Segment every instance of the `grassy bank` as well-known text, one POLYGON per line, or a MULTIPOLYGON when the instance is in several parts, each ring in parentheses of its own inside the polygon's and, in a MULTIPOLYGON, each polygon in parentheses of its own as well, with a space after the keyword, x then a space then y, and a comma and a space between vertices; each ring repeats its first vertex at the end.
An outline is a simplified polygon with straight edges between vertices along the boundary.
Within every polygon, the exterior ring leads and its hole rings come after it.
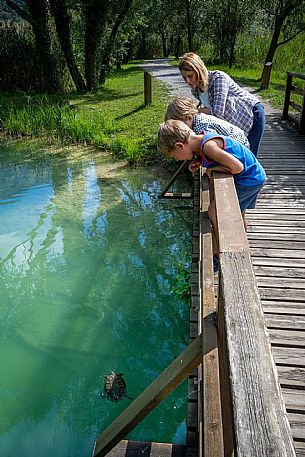
MULTIPOLYGON (((160 124, 163 120, 168 100, 168 94, 160 82, 153 78, 153 101, 150 107, 144 106, 143 84, 143 71, 134 64, 124 65, 122 70, 113 73, 102 88, 97 91, 85 94, 69 93, 62 96, 53 97, 23 93, 1 93, 0 112, 0 127, 3 136, 17 138, 34 138, 47 139, 57 145, 78 144, 90 145, 109 151, 117 157, 126 160, 130 163, 148 163, 156 160, 159 155, 156 149, 156 133, 160 124)), ((273 107, 283 109, 286 80, 286 73, 274 70, 271 76, 270 89, 259 92, 263 99, 268 99, 273 107)), ((259 89, 261 72, 261 67, 244 68, 217 66, 217 68, 225 71, 241 84, 259 89)), ((301 102, 296 97, 295 102, 301 102)), ((208 69, 215 69, 212 65, 208 69)), ((178 61, 171 62, 177 65, 178 61)))
POLYGON ((162 121, 167 104, 167 95, 162 85, 157 81, 153 80, 153 101, 150 107, 145 107, 143 91, 143 71, 133 63, 125 66, 119 71, 112 74, 103 87, 92 93, 82 94, 70 93, 63 96, 51 97, 44 95, 31 95, 24 93, 1 93, 0 122, 2 134, 11 137, 32 137, 47 138, 55 143, 66 144, 89 144, 108 150, 120 158, 125 159, 131 163, 140 162, 148 162, 156 158, 156 133, 159 125, 162 121))

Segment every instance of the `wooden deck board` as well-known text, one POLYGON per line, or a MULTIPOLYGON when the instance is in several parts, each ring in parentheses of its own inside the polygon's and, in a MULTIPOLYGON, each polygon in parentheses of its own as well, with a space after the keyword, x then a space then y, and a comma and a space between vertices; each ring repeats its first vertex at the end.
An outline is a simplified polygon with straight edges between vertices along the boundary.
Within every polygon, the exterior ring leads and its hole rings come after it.
POLYGON ((290 126, 271 116, 267 122, 267 127, 260 149, 259 158, 267 173, 267 181, 260 195, 255 209, 247 211, 248 235, 254 269, 258 284, 266 323, 268 329, 274 357, 291 428, 297 456, 305 457, 305 259, 305 138, 298 136, 290 126))

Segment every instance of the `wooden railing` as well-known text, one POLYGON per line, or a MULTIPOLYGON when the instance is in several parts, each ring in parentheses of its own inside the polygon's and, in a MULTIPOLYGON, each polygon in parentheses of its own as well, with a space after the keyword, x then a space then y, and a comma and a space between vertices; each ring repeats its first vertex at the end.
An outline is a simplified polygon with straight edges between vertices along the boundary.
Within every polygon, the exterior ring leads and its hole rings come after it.
POLYGON ((305 85, 303 89, 299 87, 292 84, 293 78, 297 78, 305 81, 305 75, 289 72, 287 72, 287 78, 285 98, 283 112, 283 119, 288 119, 289 115, 289 106, 290 106, 300 113, 299 130, 299 134, 305 134, 305 85), (302 104, 298 104, 291 100, 291 91, 303 97, 302 100, 302 104))
POLYGON ((218 345, 220 357, 220 384, 224 439, 224 456, 295 456, 291 433, 279 384, 266 328, 255 276, 252 265, 250 250, 245 232, 234 185, 233 177, 227 174, 215 173, 212 185, 216 203, 220 263, 218 305, 218 345))
POLYGON ((252 265, 250 251, 240 212, 232 176, 225 174, 215 173, 209 187, 206 175, 200 175, 199 244, 199 328, 197 337, 159 376, 141 395, 130 404, 98 438, 92 456, 97 457, 104 456, 122 439, 197 366, 199 378, 198 401, 199 449, 198 455, 206 457, 263 457, 267 456, 296 457, 289 425, 272 355, 255 277, 252 265), (211 194, 216 203, 220 266, 218 300, 215 300, 212 256, 213 252, 211 226, 207 213, 211 194))

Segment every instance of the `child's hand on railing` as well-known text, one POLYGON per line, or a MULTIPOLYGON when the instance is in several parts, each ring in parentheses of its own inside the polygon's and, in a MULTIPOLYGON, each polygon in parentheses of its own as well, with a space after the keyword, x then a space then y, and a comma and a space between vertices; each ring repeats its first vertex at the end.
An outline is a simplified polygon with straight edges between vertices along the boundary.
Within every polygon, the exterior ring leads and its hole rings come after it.
POLYGON ((196 160, 192 160, 189 164, 188 167, 189 171, 193 174, 199 169, 201 165, 200 161, 196 160))
POLYGON ((213 170, 213 168, 207 168, 206 170, 206 174, 208 178, 212 178, 213 170))

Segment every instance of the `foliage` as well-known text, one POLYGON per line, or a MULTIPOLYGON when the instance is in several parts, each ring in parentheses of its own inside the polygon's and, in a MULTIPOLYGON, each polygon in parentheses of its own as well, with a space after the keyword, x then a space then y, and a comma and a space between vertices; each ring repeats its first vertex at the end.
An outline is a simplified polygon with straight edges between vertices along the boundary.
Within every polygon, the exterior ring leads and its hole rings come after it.
POLYGON ((23 23, 5 22, 0 22, 0 87, 7 89, 14 89, 18 88, 22 90, 26 90, 36 89, 42 86, 43 75, 42 75, 37 54, 35 48, 35 42, 29 26, 23 23))
POLYGON ((83 143, 109 149, 115 156, 125 159, 130 163, 154 161, 158 156, 155 135, 159 125, 163 118, 167 102, 166 93, 158 81, 154 81, 153 94, 153 103, 148 107, 144 107, 143 84, 143 71, 134 65, 125 65, 123 69, 111 75, 103 87, 93 93, 83 94, 71 93, 67 96, 28 95, 19 93, 9 94, 2 94, 0 109, 0 126, 9 136, 43 136, 63 144, 70 143, 83 143))
POLYGON ((175 273, 175 284, 172 289, 176 297, 183 300, 190 301, 191 297, 191 274, 189 270, 189 266, 182 264, 184 263, 179 263, 178 266, 177 270, 175 273))

